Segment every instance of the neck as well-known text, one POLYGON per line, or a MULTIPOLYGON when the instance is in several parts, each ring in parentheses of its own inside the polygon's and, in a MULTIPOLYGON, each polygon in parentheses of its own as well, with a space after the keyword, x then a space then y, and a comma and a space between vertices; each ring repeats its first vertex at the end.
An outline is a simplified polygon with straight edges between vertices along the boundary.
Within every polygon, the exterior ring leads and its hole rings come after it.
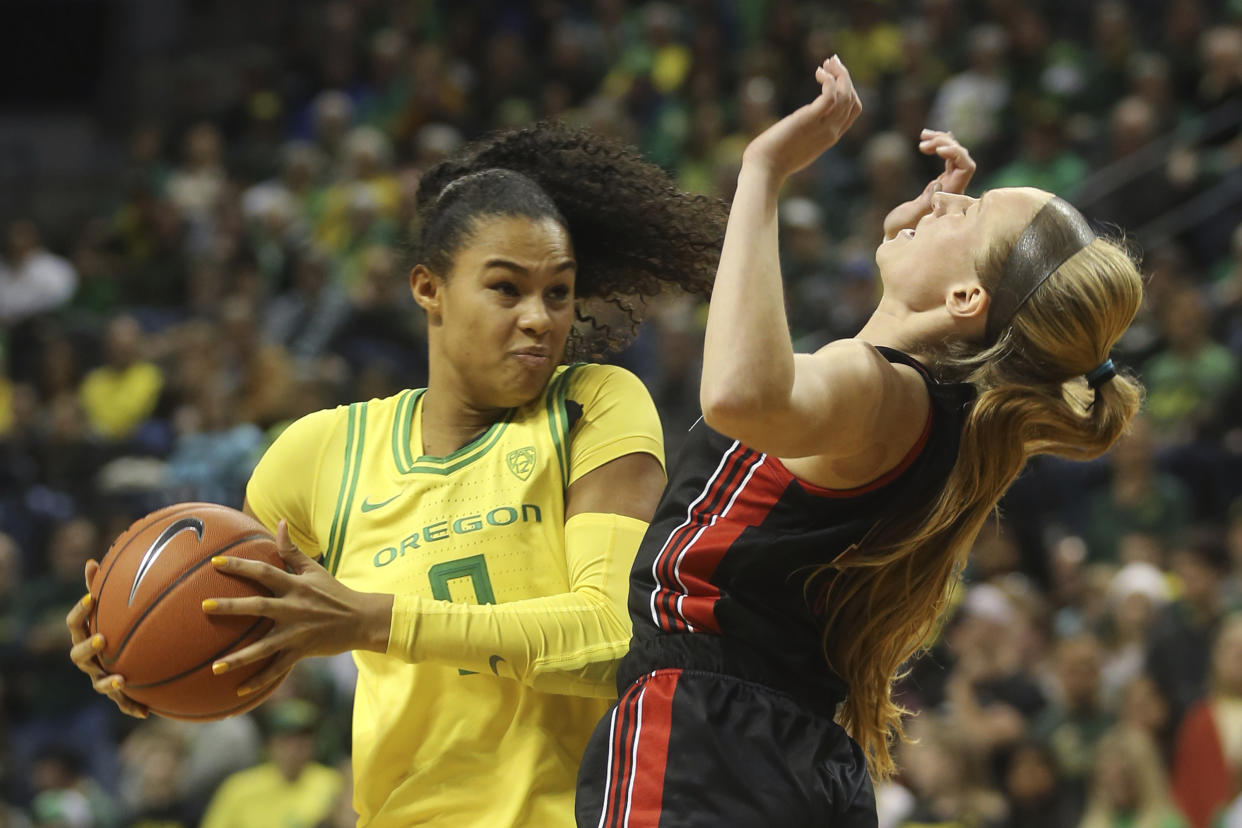
POLYGON ((917 358, 926 355, 926 342, 946 336, 941 323, 930 314, 913 311, 903 303, 885 296, 880 301, 876 309, 855 337, 877 346, 881 345, 897 349, 917 358))
POLYGON ((427 390, 422 399, 421 416, 422 452, 428 456, 439 457, 445 456, 467 444, 501 418, 507 409, 490 406, 482 406, 472 401, 467 393, 465 384, 447 361, 434 359, 434 353, 430 364, 427 390))

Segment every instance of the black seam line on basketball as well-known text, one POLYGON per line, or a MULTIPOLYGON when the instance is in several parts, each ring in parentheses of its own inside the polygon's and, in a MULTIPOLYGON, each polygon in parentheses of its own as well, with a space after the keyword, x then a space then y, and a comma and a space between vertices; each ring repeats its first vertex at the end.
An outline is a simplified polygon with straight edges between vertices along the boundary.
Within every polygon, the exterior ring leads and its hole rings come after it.
POLYGON ((120 657, 124 649, 141 624, 166 595, 204 564, 209 562, 211 558, 219 555, 238 545, 255 539, 270 538, 267 534, 260 533, 254 533, 237 539, 223 547, 218 548, 197 562, 171 583, 153 600, 139 617, 131 626, 129 631, 113 655, 105 659, 102 655, 98 658, 104 666, 114 664, 120 657))
MULTIPOLYGON (((187 721, 194 721, 213 720, 226 717, 249 707, 256 706, 266 700, 265 696, 256 702, 253 694, 249 694, 246 699, 235 706, 224 710, 197 715, 188 715, 147 706, 148 711, 168 718, 187 721)), ((263 690, 271 689, 266 686, 263 690)))
MULTIPOLYGON (((93 596, 94 607, 98 607, 106 584, 111 573, 120 559, 122 553, 138 536, 152 525, 167 518, 181 513, 178 511, 152 519, 137 530, 117 553, 105 572, 100 583, 99 593, 93 596)), ((184 511, 194 510, 197 506, 186 506, 184 511)))
POLYGON ((160 686, 184 677, 215 661, 226 654, 234 647, 248 636, 267 619, 259 616, 241 635, 214 654, 198 664, 176 675, 154 682, 133 685, 125 684, 126 689, 146 689, 160 686))

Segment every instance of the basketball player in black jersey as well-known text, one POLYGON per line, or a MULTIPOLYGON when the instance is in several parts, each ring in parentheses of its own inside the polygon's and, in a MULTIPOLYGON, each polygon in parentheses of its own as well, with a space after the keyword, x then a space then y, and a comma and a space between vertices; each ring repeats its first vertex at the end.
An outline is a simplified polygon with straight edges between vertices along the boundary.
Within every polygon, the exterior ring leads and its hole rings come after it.
POLYGON ((821 95, 756 138, 745 153, 709 311, 701 389, 703 419, 693 427, 640 550, 631 578, 632 647, 618 669, 619 702, 596 729, 579 773, 577 817, 582 828, 698 826, 875 826, 872 780, 893 773, 889 742, 901 736, 901 709, 891 700, 890 685, 901 664, 925 641, 981 524, 1030 455, 1044 451, 1083 460, 1105 452, 1137 409, 1140 388, 1114 368, 1107 355, 1142 301, 1140 275, 1123 249, 1095 235, 1078 211, 1049 193, 1027 188, 992 190, 978 199, 962 195, 975 165, 948 133, 925 132, 919 149, 945 159, 945 170, 919 197, 890 212, 876 257, 884 290, 876 311, 855 338, 831 343, 812 355, 794 354, 785 317, 777 250, 777 196, 782 183, 835 143, 862 109, 845 67, 834 57, 815 70, 821 95))

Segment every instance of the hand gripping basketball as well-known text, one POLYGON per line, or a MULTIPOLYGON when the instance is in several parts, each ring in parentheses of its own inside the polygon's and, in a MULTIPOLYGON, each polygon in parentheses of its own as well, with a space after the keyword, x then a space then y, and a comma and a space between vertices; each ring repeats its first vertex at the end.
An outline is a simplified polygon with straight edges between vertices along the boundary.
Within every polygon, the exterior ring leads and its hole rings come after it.
POLYGON ((392 596, 356 592, 335 579, 323 567, 300 551, 290 540, 286 523, 282 518, 276 532, 277 551, 285 564, 285 571, 265 563, 230 557, 213 558, 212 563, 219 572, 257 582, 271 593, 271 597, 209 598, 203 602, 203 610, 210 615, 264 616, 274 621, 271 629, 263 638, 216 661, 212 667, 217 676, 272 657, 271 663, 237 688, 239 697, 259 692, 280 679, 297 661, 305 657, 331 655, 355 649, 386 650, 391 616, 392 596))

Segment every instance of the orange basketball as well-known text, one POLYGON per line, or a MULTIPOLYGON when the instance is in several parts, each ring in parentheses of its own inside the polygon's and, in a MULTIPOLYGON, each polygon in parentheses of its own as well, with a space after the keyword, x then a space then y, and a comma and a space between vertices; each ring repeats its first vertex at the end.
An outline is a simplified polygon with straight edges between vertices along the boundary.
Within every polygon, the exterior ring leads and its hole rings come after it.
POLYGON ((105 635, 106 647, 96 657, 106 671, 125 677, 124 693, 163 717, 192 720, 218 719, 247 711, 264 700, 276 684, 254 695, 238 697, 236 688, 267 665, 268 660, 217 676, 211 666, 218 659, 261 638, 272 627, 270 619, 248 616, 212 616, 202 611, 202 601, 207 598, 229 598, 271 594, 253 581, 220 573, 210 563, 217 554, 261 561, 283 568, 273 536, 261 523, 239 511, 215 504, 190 502, 173 505, 140 518, 116 539, 105 556, 91 586, 90 632, 105 635))

